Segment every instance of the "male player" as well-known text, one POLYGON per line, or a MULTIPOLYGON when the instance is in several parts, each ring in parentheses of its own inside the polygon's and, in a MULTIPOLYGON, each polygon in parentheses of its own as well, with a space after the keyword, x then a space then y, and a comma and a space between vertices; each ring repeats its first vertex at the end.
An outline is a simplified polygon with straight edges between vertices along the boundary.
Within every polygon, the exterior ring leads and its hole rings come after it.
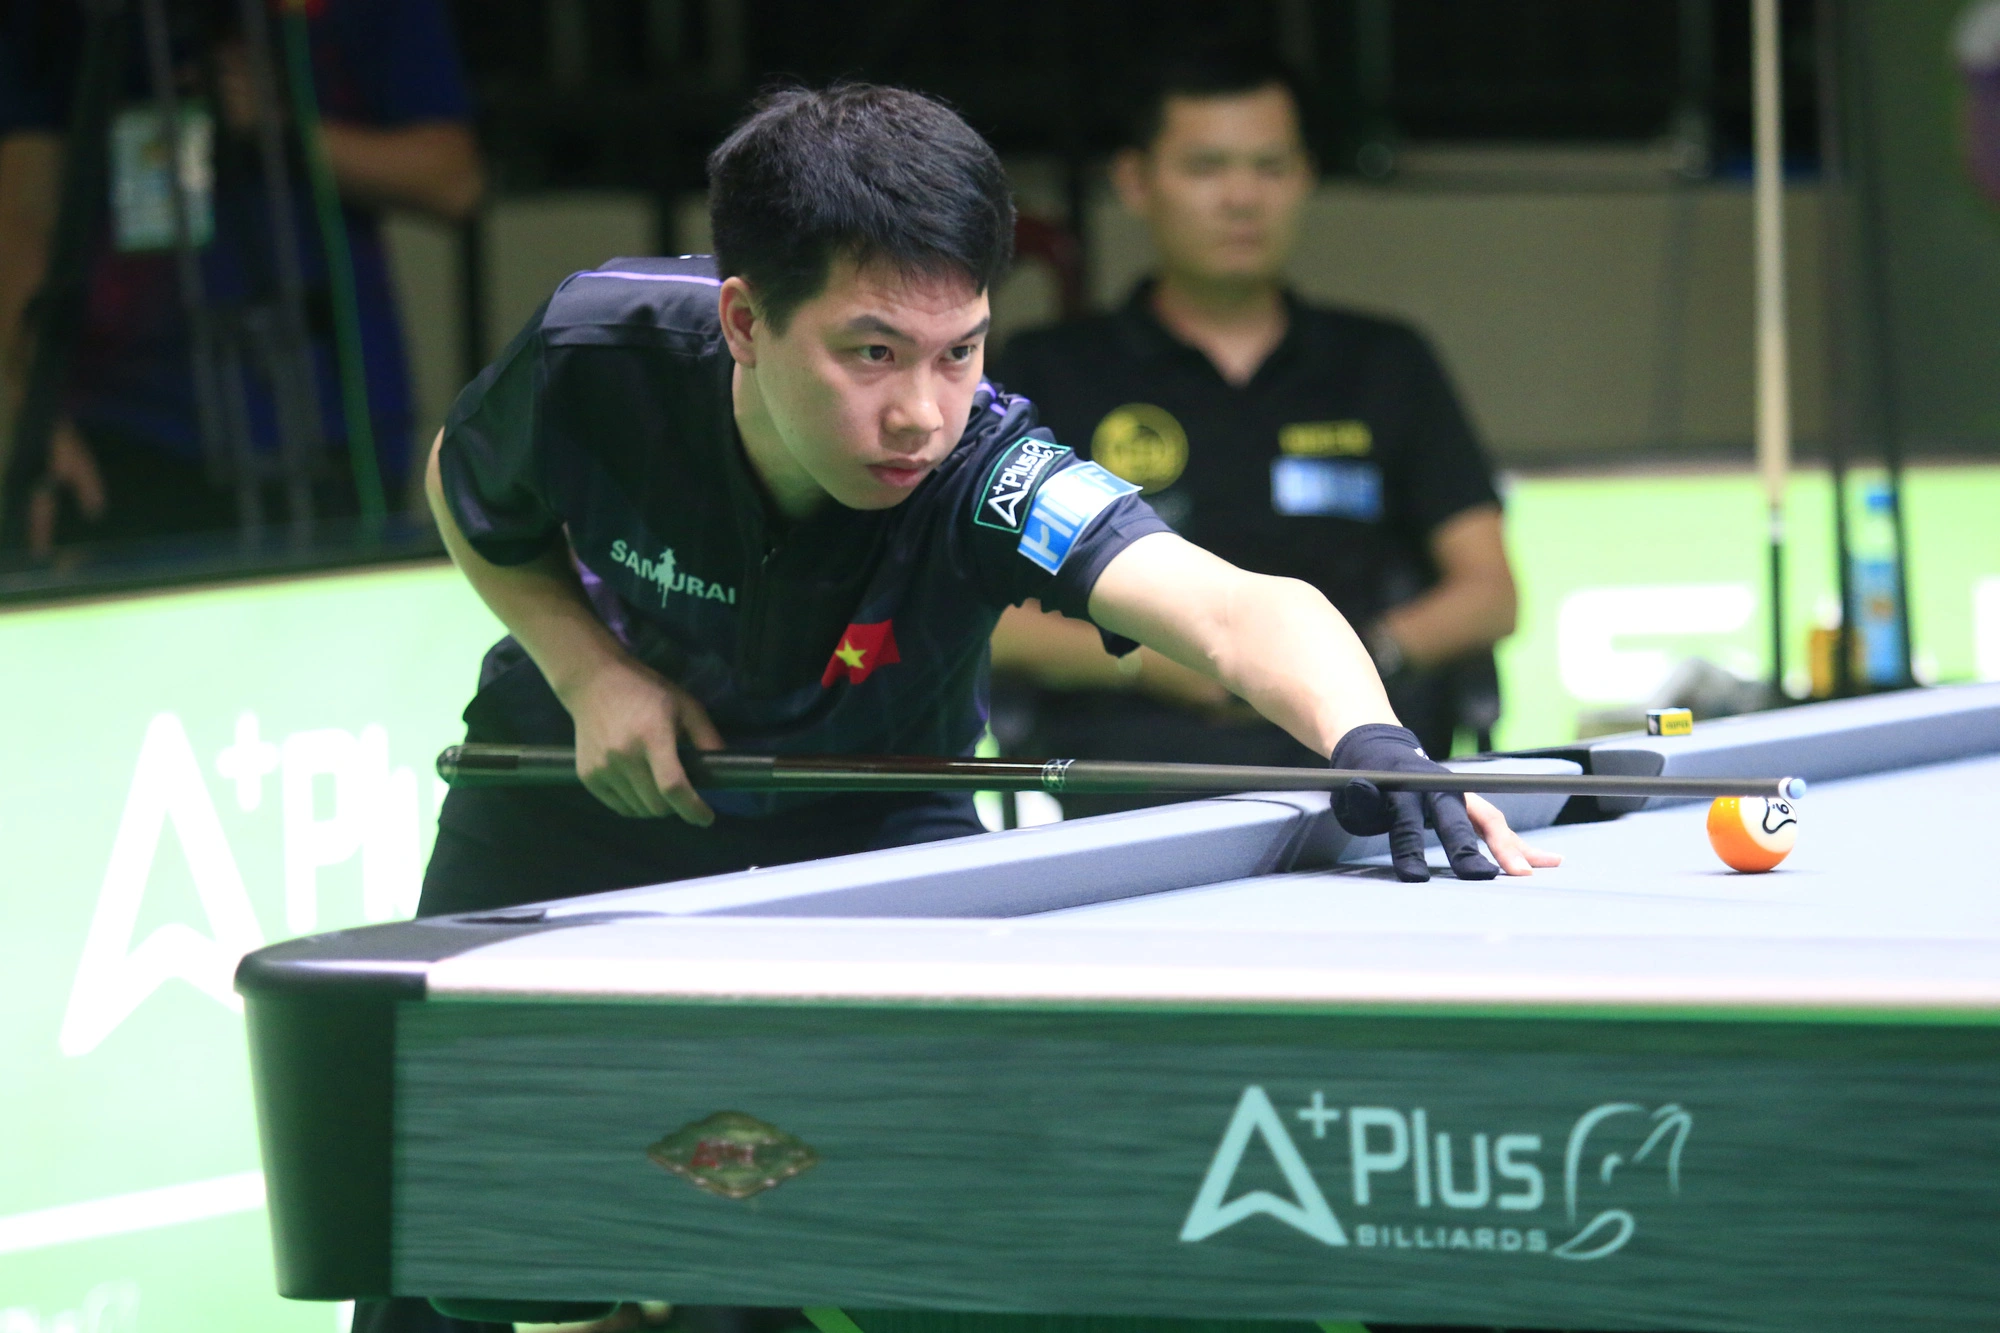
MULTIPOLYGON (((1514 627, 1515 600, 1491 470, 1436 359, 1417 332, 1394 322, 1304 303, 1286 289, 1284 276, 1314 173, 1285 71, 1269 59, 1226 51, 1165 66, 1134 105, 1129 146, 1113 160, 1120 201, 1147 225, 1158 267, 1120 310, 1012 340, 995 371, 1001 386, 1029 397, 1054 435, 1129 482, 1186 538, 1244 568, 1312 583, 1361 631, 1400 717, 1434 755, 1448 754, 1459 719, 1457 676, 1514 627)), ((995 643, 995 667, 1019 669, 1043 687, 1035 747, 1042 753, 1256 763, 1314 762, 1288 736, 1258 719, 1219 709, 1216 686, 1146 652, 1115 666, 1084 628, 1022 608, 1004 616, 995 643)))
MULTIPOLYGON (((1038 430, 1029 402, 999 393, 981 377, 990 286, 1010 261, 1013 209, 997 156, 955 113, 916 93, 858 84, 770 96, 709 160, 715 259, 621 260, 571 278, 457 402, 432 451, 426 489, 458 567, 512 633, 489 653, 467 718, 469 740, 576 745, 583 789, 453 789, 445 804, 420 908, 428 916, 979 832, 965 796, 857 795, 814 799, 693 790, 678 745, 788 752, 968 754, 982 731, 988 638, 1002 608, 1027 599, 1094 623, 1114 653, 1141 643, 1211 677, 1341 766, 1424 771, 1434 767, 1395 719, 1361 642, 1307 584, 1244 573, 1175 536, 1123 481, 1038 430)), ((1511 874, 1556 861, 1523 845, 1495 808, 1477 798, 1386 796, 1369 786, 1342 793, 1340 817, 1357 832, 1391 831, 1398 874, 1427 878, 1421 831, 1428 814, 1461 878, 1492 877, 1477 836, 1511 874)), ((358 1330, 400 1333, 442 1326, 422 1302, 376 1302, 357 1312, 358 1330)), ((643 1315, 630 1306, 596 1332, 637 1326, 643 1315)))
MULTIPOLYGON (((916 93, 859 84, 774 94, 710 158, 715 259, 623 260, 572 277, 458 401, 432 453, 428 493, 454 560, 512 634, 490 653, 468 714, 470 739, 575 744, 584 791, 454 790, 446 802, 422 900, 425 912, 460 910, 977 832, 969 800, 943 796, 779 797, 694 791, 676 754, 679 744, 786 752, 968 754, 982 730, 988 637, 1002 608, 1027 599, 1094 624, 1114 654, 1142 644, 1218 682, 1320 754, 1352 768, 1432 770, 1412 735, 1397 724, 1363 645, 1323 597, 1304 583, 1244 573, 1179 538, 1120 479, 1039 431, 1029 402, 999 393, 981 377, 989 287, 1009 261, 1013 210, 998 158, 953 112, 916 93)), ((1357 832, 1392 831, 1399 875, 1427 879, 1420 837, 1427 813, 1460 877, 1493 876, 1474 831, 1511 874, 1542 863, 1479 798, 1387 796, 1369 789, 1344 795, 1341 816, 1357 832)))

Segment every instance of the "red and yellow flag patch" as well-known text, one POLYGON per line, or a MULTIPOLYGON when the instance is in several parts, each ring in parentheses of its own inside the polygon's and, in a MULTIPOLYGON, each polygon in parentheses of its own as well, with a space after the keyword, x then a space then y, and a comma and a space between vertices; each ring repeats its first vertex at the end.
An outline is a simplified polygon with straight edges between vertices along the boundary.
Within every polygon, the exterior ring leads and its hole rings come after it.
POLYGON ((877 668, 898 662, 900 658, 893 633, 893 621, 885 621, 870 624, 850 623, 830 658, 822 675, 822 688, 830 687, 843 678, 854 684, 862 683, 877 668))

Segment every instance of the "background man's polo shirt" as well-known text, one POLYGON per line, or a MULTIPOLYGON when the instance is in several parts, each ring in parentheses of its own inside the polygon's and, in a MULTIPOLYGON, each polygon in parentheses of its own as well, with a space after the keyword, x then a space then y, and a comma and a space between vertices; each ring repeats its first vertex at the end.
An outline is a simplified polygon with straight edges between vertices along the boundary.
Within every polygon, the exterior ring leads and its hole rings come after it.
POLYGON ((1120 311, 1015 337, 994 370, 1003 387, 1029 397, 1055 438, 1141 488, 1156 511, 1190 540, 1247 569, 1311 582, 1359 625, 1436 581, 1427 546, 1436 526, 1469 508, 1499 503, 1489 466, 1436 356, 1417 332, 1393 321, 1308 305, 1288 296, 1289 330, 1247 385, 1231 386, 1203 353, 1173 337, 1152 314, 1150 286, 1142 285, 1120 311))

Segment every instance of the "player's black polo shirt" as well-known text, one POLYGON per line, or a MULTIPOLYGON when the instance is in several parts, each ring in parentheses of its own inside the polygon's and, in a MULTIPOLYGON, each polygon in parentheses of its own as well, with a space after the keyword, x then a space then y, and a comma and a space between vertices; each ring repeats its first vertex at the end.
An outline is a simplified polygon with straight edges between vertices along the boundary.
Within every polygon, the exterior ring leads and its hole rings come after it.
MULTIPOLYGON (((720 332, 713 264, 702 259, 623 259, 572 277, 456 403, 446 425, 440 464, 446 497, 469 542, 495 564, 522 563, 566 538, 600 615, 639 657, 696 695, 732 747, 772 752, 963 754, 984 728, 987 640, 1001 608, 1031 597, 1081 618, 1098 573, 1134 538, 1167 528, 1125 483, 1052 441, 1027 401, 981 386, 959 445, 907 499, 887 510, 859 512, 832 503, 790 527, 771 509, 745 457, 733 422, 730 356, 720 332)), ((716 792, 717 809, 747 814, 776 808, 770 797, 716 792)))
POLYGON ((1434 581, 1427 540, 1437 525, 1470 507, 1498 502, 1489 469, 1438 360, 1418 333, 1399 323, 1305 304, 1288 296, 1289 328, 1282 342, 1245 386, 1229 385, 1205 354, 1170 335, 1151 311, 1151 285, 1142 285, 1120 311, 1015 337, 993 373, 1003 387, 1033 399, 1043 425, 1112 472, 1139 485, 1158 513, 1191 541, 1247 569, 1311 582, 1359 625, 1434 581))

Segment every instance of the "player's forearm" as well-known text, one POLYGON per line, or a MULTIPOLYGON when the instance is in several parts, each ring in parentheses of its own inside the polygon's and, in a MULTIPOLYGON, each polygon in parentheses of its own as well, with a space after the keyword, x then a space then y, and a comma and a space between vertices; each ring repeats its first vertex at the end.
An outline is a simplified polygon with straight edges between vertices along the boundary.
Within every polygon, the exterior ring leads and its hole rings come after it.
POLYGON ((1397 722, 1368 652, 1350 625, 1319 591, 1300 581, 1238 573, 1242 582, 1228 600, 1229 613, 1212 650, 1216 678, 1271 721, 1320 754, 1329 754, 1342 736, 1356 725, 1397 722))
POLYGON ((1516 594, 1511 579, 1463 578, 1445 580, 1424 595, 1386 614, 1382 622, 1409 663, 1421 667, 1437 665, 1492 646, 1513 632, 1516 619, 1516 594))
POLYGON ((1355 726, 1396 720, 1368 654, 1351 627, 1317 590, 1302 582, 1247 573, 1170 534, 1155 534, 1132 544, 1106 567, 1092 592, 1091 616, 1114 633, 1134 638, 1175 661, 1214 680, 1318 753, 1329 754, 1339 739, 1355 726))
POLYGON ((560 700, 567 705, 605 670, 632 664, 630 656, 593 611, 565 549, 554 549, 522 565, 502 566, 485 559, 468 541, 444 499, 437 446, 433 446, 426 473, 426 494, 448 553, 482 600, 534 660, 560 700))
POLYGON ((328 121, 322 127, 327 154, 343 196, 363 204, 420 211, 450 222, 468 219, 476 209, 485 186, 478 149, 469 128, 455 122, 438 122, 386 130, 328 121))

